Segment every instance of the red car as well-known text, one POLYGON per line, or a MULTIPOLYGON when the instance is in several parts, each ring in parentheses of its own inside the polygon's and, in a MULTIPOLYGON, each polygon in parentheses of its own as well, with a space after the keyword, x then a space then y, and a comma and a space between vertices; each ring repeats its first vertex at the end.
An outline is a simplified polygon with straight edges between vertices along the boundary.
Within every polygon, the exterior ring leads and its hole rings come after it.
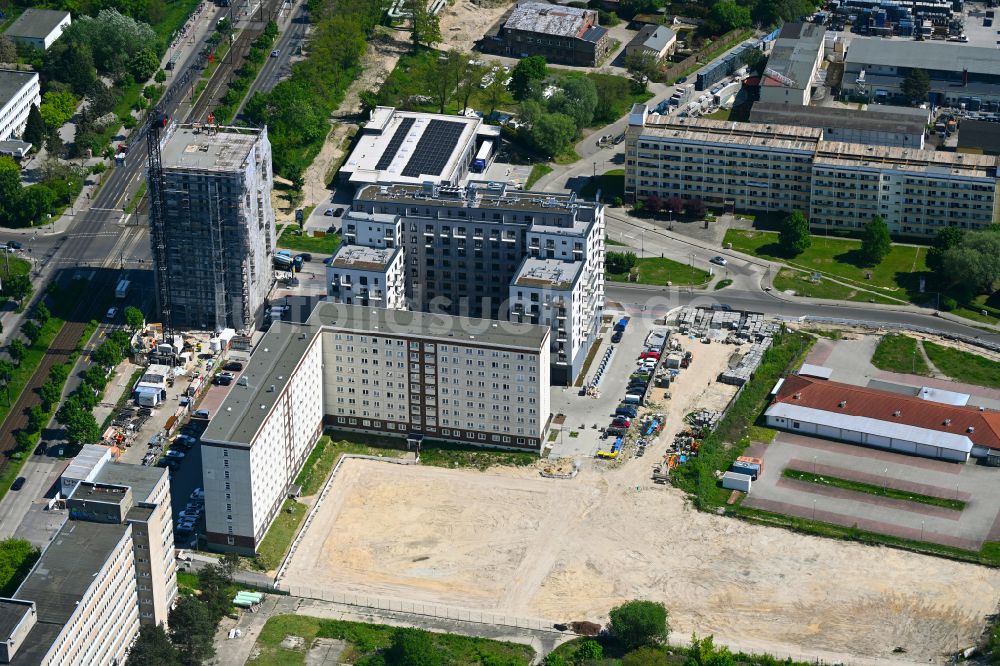
POLYGON ((660 357, 660 353, 653 351, 645 351, 640 354, 640 359, 653 359, 658 360, 660 357))
POLYGON ((612 422, 612 426, 618 428, 629 428, 631 424, 630 419, 623 417, 618 417, 612 422))

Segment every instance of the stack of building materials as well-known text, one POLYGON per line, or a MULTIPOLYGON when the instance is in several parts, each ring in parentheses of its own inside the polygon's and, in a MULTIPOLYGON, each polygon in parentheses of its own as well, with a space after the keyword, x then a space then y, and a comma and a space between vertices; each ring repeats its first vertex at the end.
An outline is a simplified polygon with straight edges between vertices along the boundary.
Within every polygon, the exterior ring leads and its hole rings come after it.
POLYGON ((772 338, 766 337, 760 341, 754 343, 736 366, 736 367, 728 369, 720 374, 718 380, 723 383, 732 385, 741 386, 750 380, 760 363, 764 354, 771 345, 772 338))
POLYGON ((710 327, 712 329, 735 330, 739 327, 742 317, 742 313, 738 311, 717 310, 712 312, 710 327))

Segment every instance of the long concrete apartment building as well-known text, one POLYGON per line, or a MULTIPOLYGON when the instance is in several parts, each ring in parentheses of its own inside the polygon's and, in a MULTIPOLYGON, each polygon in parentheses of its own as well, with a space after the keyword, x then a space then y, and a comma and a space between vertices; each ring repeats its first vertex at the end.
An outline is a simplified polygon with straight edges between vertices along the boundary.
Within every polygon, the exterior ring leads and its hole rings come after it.
POLYGON ((577 377, 599 330, 604 294, 605 217, 603 205, 571 196, 509 190, 505 184, 450 186, 429 184, 425 185, 382 185, 361 188, 343 222, 344 247, 328 271, 329 296, 335 300, 388 307, 393 299, 391 288, 373 291, 369 280, 366 302, 357 300, 358 287, 348 291, 344 281, 352 272, 337 265, 355 253, 354 246, 403 250, 401 271, 395 269, 394 258, 380 267, 370 263, 380 273, 365 279, 395 286, 402 277, 408 309, 502 320, 510 319, 548 325, 551 329, 552 381, 569 385, 577 377), (526 259, 544 260, 550 268, 573 278, 554 280, 544 295, 530 273, 539 267, 526 259), (538 305, 563 303, 547 315, 538 305), (526 306, 514 313, 511 304, 520 301, 526 306))
POLYGON ((275 219, 271 203, 273 180, 270 146, 266 130, 193 124, 170 126, 161 142, 161 173, 149 172, 151 196, 160 196, 160 206, 151 206, 150 232, 158 306, 164 321, 174 328, 252 330, 263 321, 263 306, 274 280, 272 260, 276 242, 275 219))
POLYGON ((808 214, 812 228, 847 231, 861 228, 878 212, 896 235, 930 236, 946 225, 980 230, 998 219, 997 157, 827 141, 822 128, 756 123, 741 123, 703 119, 675 119, 649 113, 644 105, 636 105, 631 112, 626 138, 626 165, 625 192, 635 200, 656 197, 700 198, 710 204, 737 210, 791 211, 797 208, 808 214))
POLYGON ((309 452, 325 426, 405 438, 420 435, 431 439, 513 449, 540 450, 549 426, 549 327, 328 302, 320 303, 305 324, 275 323, 261 339, 241 376, 215 414, 201 439, 208 543, 214 548, 253 554, 279 510, 309 452))
POLYGON ((17 666, 45 666, 85 664, 97 666, 122 664, 142 625, 165 624, 177 591, 168 472, 163 468, 107 463, 99 471, 94 481, 80 481, 66 502, 70 515, 12 597, 0 599, 0 662, 17 666))

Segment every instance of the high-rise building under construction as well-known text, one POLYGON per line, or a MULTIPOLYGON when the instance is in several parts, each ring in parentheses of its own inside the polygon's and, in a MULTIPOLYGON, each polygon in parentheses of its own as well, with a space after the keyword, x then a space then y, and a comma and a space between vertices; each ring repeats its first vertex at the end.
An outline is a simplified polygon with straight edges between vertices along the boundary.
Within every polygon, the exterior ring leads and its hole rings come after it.
POLYGON ((270 147, 266 130, 194 124, 152 128, 149 140, 150 231, 158 307, 165 326, 172 330, 183 328, 251 330, 262 322, 264 301, 273 282, 273 257, 276 239, 275 220, 270 198, 273 180, 270 147))

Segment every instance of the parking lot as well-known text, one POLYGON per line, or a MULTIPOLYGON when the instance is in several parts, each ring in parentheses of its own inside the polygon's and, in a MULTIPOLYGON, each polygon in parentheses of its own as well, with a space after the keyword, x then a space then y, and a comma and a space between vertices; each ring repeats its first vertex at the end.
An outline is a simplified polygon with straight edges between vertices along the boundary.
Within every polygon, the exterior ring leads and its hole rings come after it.
POLYGON ((907 538, 927 541, 978 551, 986 540, 1000 540, 1000 488, 997 469, 971 464, 958 464, 788 433, 779 433, 770 445, 756 449, 752 454, 763 457, 766 472, 754 482, 744 505, 785 514, 907 538), (962 511, 831 487, 785 477, 782 472, 787 468, 931 496, 966 501, 962 511))

